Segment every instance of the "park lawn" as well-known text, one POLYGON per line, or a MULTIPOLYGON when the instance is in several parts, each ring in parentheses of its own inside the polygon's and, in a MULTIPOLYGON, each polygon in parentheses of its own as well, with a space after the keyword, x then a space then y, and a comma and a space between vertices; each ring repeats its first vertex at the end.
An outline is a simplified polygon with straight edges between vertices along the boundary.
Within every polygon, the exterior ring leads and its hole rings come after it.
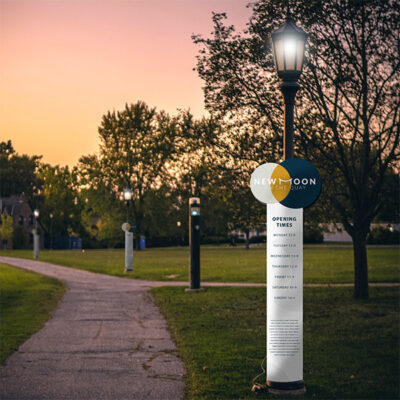
POLYGON ((49 318, 51 313, 64 293, 64 285, 58 280, 48 277, 3 264, 0 264, 0 364, 3 364, 7 358, 11 354, 34 333, 43 327, 45 323, 49 318))
MULTIPOLYGON (((371 299, 364 301, 357 301, 351 298, 352 288, 328 287, 328 288, 304 288, 304 377, 307 393, 299 398, 314 399, 333 398, 348 399, 352 398, 371 399, 398 398, 400 391, 398 375, 399 355, 399 288, 370 288, 371 299)), ((265 288, 208 288, 203 293, 185 293, 183 288, 162 287, 151 289, 156 301, 167 320, 168 326, 187 369, 185 399, 212 399, 277 398, 270 395, 257 396, 250 391, 253 378, 262 372, 260 364, 265 354, 266 341, 265 330, 265 288)), ((265 375, 258 378, 258 382, 265 383, 265 375)))
MULTIPOLYGON (((40 252, 40 260, 52 263, 94 272, 140 279, 170 281, 187 281, 189 277, 189 249, 185 247, 173 247, 169 248, 155 248, 134 252, 134 272, 127 275, 124 271, 124 249, 90 250, 83 251, 71 250, 48 250, 40 252)), ((224 246, 215 247, 209 246, 201 246, 201 281, 206 282, 253 282, 264 283, 266 278, 265 269, 266 258, 264 246, 247 250, 242 247, 235 248, 224 246)), ((325 244, 321 245, 304 245, 304 283, 352 283, 354 274, 353 263, 353 251, 351 245, 338 245, 325 244)), ((368 246, 369 278, 370 282, 400 282, 400 246, 368 246)), ((15 250, 7 251, 1 250, 0 255, 33 259, 32 250, 15 250)))

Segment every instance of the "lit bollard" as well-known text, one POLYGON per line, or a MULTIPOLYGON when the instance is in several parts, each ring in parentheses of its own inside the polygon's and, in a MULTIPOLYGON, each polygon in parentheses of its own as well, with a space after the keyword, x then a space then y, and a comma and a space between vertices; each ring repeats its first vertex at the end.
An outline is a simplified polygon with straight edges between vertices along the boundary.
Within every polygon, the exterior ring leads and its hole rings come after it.
POLYGON ((200 198, 189 198, 189 233, 190 255, 190 288, 185 291, 201 291, 200 284, 200 198))

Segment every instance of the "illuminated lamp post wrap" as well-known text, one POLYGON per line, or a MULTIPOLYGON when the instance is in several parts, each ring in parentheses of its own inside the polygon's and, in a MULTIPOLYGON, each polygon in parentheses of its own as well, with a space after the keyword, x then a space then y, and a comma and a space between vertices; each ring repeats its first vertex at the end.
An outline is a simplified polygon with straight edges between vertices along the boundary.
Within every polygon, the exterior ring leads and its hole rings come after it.
MULTIPOLYGON (((303 378, 303 208, 288 208, 278 202, 271 204, 267 204, 267 368, 266 384, 270 394, 303 394, 305 390, 303 378)), ((286 22, 271 34, 273 53, 275 64, 280 81, 280 88, 284 97, 285 113, 285 121, 283 145, 283 160, 289 160, 293 158, 294 121, 294 105, 296 93, 300 87, 298 81, 303 69, 305 45, 308 35, 296 25, 288 9, 286 22)))

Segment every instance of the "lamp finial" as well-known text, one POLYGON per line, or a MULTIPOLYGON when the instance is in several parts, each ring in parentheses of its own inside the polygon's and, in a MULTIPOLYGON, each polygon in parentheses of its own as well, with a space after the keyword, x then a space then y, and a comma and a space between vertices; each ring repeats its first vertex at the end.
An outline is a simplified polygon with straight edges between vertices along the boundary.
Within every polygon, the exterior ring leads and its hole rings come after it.
POLYGON ((290 10, 290 2, 291 1, 287 0, 287 11, 286 20, 291 20, 292 18, 292 16, 290 10))

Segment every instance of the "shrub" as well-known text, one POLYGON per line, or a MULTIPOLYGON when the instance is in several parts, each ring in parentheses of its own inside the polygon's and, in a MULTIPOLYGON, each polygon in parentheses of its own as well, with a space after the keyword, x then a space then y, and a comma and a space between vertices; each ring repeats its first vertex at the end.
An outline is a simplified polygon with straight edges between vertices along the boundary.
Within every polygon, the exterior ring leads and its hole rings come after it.
POLYGON ((14 249, 27 249, 29 245, 29 237, 28 233, 24 230, 22 226, 18 225, 14 228, 12 236, 13 246, 14 249))
POLYGON ((254 236, 250 238, 249 242, 252 243, 265 243, 266 241, 266 236, 264 235, 260 235, 258 236, 254 236))
POLYGON ((304 226, 303 239, 304 243, 322 243, 323 241, 323 231, 322 227, 321 227, 316 224, 304 224, 304 226))
POLYGON ((367 241, 368 244, 399 244, 400 242, 400 232, 395 230, 391 231, 391 230, 385 227, 377 227, 372 229, 368 236, 367 241))

